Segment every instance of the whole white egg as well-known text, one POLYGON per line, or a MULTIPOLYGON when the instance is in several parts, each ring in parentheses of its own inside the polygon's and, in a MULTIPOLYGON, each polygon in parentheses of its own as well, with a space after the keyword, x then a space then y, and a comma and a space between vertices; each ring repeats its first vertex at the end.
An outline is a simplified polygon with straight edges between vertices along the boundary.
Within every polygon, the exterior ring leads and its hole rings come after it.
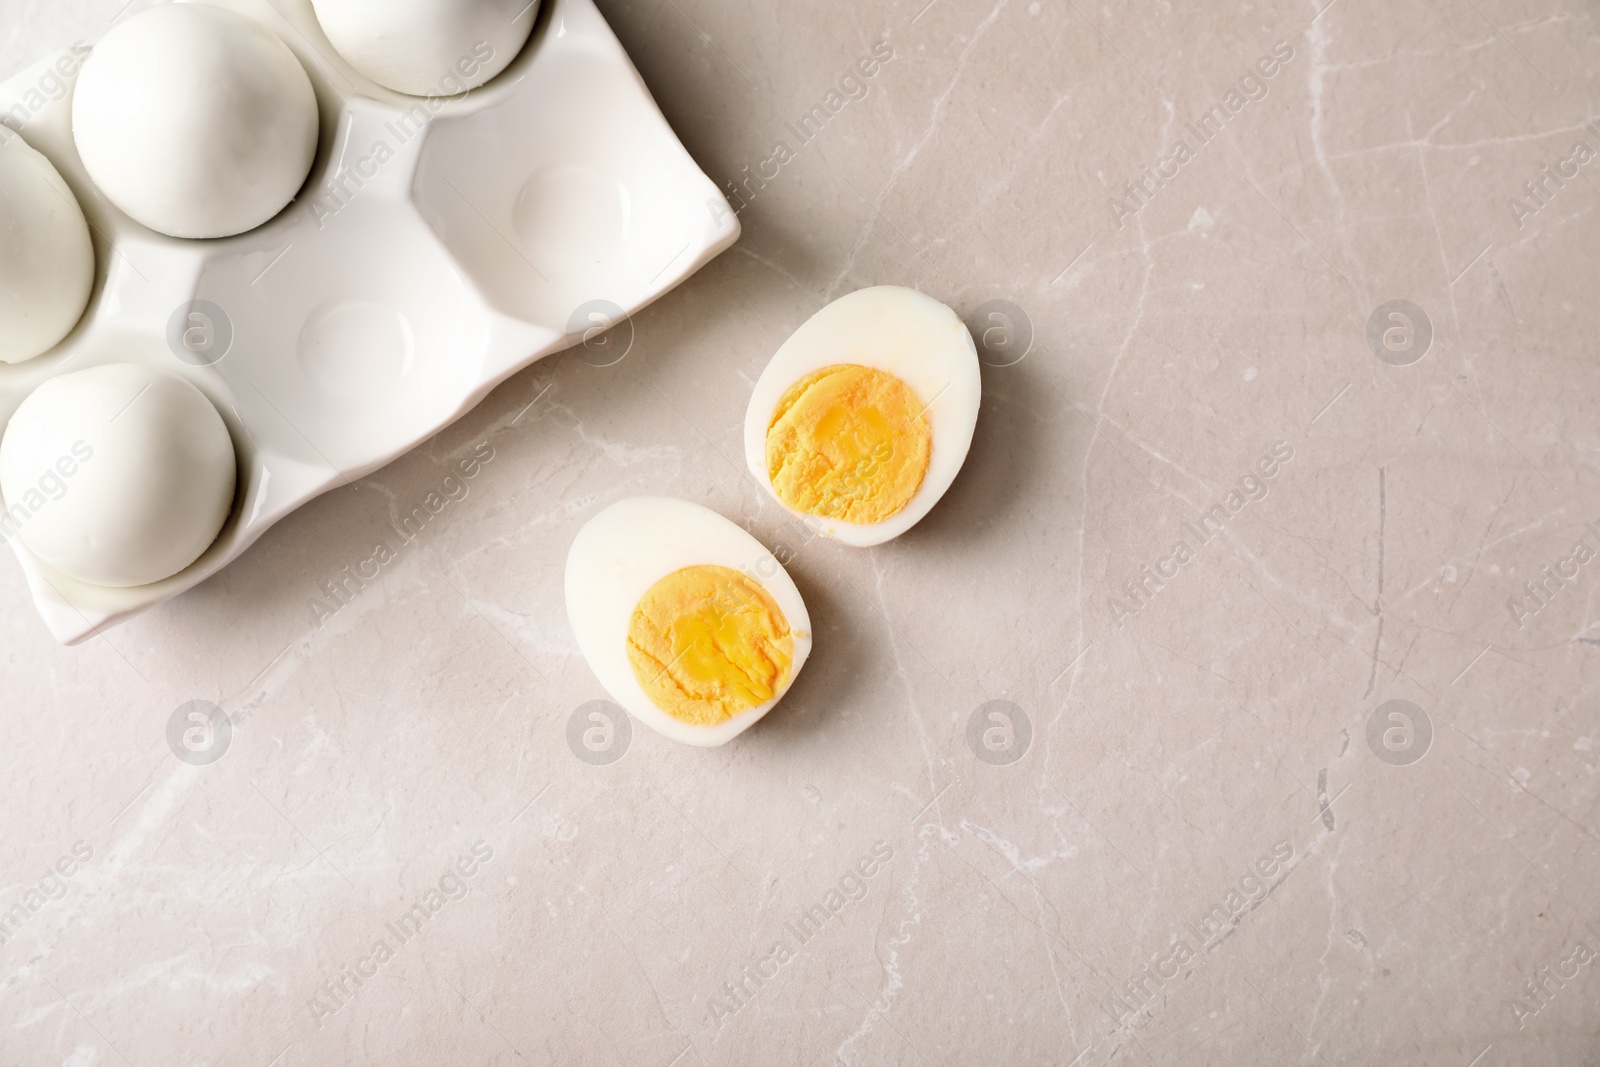
POLYGON ((276 216, 302 188, 316 154, 319 124, 316 98, 304 68, 283 41, 266 26, 224 9, 200 3, 174 3, 147 9, 116 26, 99 41, 78 77, 72 111, 74 141, 90 177, 109 200, 134 220, 158 232, 181 238, 218 238, 251 230, 276 216))
POLYGON ((90 297, 95 271, 94 252, 87 223, 76 198, 49 160, 26 144, 20 136, 0 127, 0 362, 14 363, 32 358, 54 347, 78 322, 90 297))
POLYGON ((330 42, 351 65, 378 84, 401 93, 419 96, 444 96, 458 94, 483 84, 505 69, 527 43, 538 9, 537 0, 312 0, 315 13, 330 42))
POLYGON ((925 516, 951 486, 970 448, 981 402, 981 375, 975 343, 959 316, 943 303, 906 287, 882 286, 852 292, 819 310, 786 340, 760 375, 747 410, 744 437, 748 468, 782 506, 824 535, 851 546, 872 546, 899 536, 925 516))
POLYGON ((50 378, 25 399, 10 420, 0 441, 0 493, 5 497, 0 536, 17 536, 44 564, 72 578, 99 586, 128 587, 153 583, 184 570, 212 544, 231 511, 236 477, 235 453, 227 428, 211 402, 191 383, 171 372, 124 363, 103 365, 50 378))
POLYGON ((698 746, 722 745, 754 724, 782 699, 807 659, 811 645, 811 625, 800 593, 779 561, 752 536, 719 514, 687 501, 656 496, 620 500, 590 519, 577 535, 566 560, 565 593, 568 616, 582 654, 608 694, 636 719, 672 739, 698 746))

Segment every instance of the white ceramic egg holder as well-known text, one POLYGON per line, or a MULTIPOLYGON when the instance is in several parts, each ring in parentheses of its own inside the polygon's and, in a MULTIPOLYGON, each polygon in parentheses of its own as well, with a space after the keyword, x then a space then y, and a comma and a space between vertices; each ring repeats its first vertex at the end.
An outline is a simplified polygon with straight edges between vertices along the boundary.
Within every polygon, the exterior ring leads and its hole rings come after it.
POLYGON ((89 586, 46 568, 13 536, 38 612, 59 642, 76 644, 189 589, 234 560, 278 520, 317 495, 382 466, 470 410, 498 383, 545 355, 570 347, 595 320, 573 316, 592 301, 607 301, 631 314, 671 289, 736 240, 740 226, 718 190, 681 146, 592 0, 544 0, 529 43, 503 74, 466 95, 430 102, 388 91, 354 71, 322 36, 309 0, 212 0, 273 28, 299 57, 316 89, 322 125, 316 163, 298 198, 276 218, 247 234, 205 242, 171 239, 136 224, 102 197, 87 176, 72 142, 70 82, 51 100, 53 57, 0 84, 0 109, 31 146, 49 158, 76 193, 94 234, 98 277, 85 318, 59 346, 35 360, 0 367, 0 423, 36 386, 51 376, 109 362, 147 362, 185 375, 217 405, 233 437, 240 472, 233 512, 215 543, 190 567, 163 582, 125 590, 89 586))

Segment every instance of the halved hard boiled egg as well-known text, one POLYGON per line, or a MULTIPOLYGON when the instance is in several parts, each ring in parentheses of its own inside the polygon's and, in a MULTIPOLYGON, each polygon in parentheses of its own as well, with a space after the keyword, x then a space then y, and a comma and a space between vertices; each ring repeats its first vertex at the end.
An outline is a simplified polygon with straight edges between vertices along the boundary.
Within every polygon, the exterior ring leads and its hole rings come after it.
POLYGON ((566 564, 565 593, 568 615, 581 652, 605 690, 636 719, 674 740, 707 747, 726 743, 760 719, 783 697, 809 655, 812 629, 802 597, 782 565, 759 541, 723 516, 686 500, 639 496, 612 504, 586 523, 572 545, 566 564))
POLYGON ((819 532, 851 546, 872 546, 899 536, 927 514, 952 484, 969 450, 981 401, 980 366, 972 337, 952 308, 907 287, 881 286, 850 293, 819 310, 780 347, 756 383, 745 421, 745 450, 749 469, 783 506, 819 532))

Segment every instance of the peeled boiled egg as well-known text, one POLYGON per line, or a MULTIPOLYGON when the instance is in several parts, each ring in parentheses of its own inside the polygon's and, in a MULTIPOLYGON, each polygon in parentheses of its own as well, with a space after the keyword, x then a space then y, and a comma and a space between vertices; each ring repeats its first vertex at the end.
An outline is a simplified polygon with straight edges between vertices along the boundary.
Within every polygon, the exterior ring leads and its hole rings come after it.
POLYGON ((581 652, 607 693, 636 719, 674 740, 700 746, 722 745, 758 721, 782 698, 808 657, 812 641, 809 617, 799 592, 781 564, 757 540, 726 518, 689 501, 641 496, 619 501, 594 516, 580 531, 569 552, 565 575, 566 606, 581 652))
POLYGON ((312 0, 315 13, 330 42, 351 65, 378 84, 401 93, 420 96, 450 96, 481 85, 505 69, 527 42, 539 6, 536 0, 312 0))
POLYGON ((778 350, 757 381, 745 421, 745 448, 748 468, 782 505, 820 533, 853 546, 872 546, 899 536, 927 514, 952 484, 969 450, 982 398, 979 363, 973 338, 952 308, 909 288, 882 286, 856 291, 824 307, 798 328, 778 350))
POLYGON ((76 198, 49 160, 26 144, 21 137, 0 127, 0 362, 12 363, 30 359, 54 347, 79 321, 90 295, 94 279, 95 259, 87 223, 76 198))
POLYGON ((193 384, 170 372, 124 363, 98 366, 49 378, 22 402, 0 438, 0 490, 6 507, 0 523, 4 540, 16 535, 44 564, 69 577, 98 586, 129 587, 160 581, 188 567, 215 539, 232 508, 236 474, 235 454, 228 431, 212 403, 193 384))
POLYGON ((161 233, 182 238, 217 238, 248 231, 275 217, 303 186, 316 152, 319 121, 315 96, 305 69, 281 39, 267 27, 228 10, 199 3, 176 3, 151 8, 122 22, 103 37, 81 70, 74 94, 72 117, 75 143, 90 177, 109 200, 134 220, 161 233))

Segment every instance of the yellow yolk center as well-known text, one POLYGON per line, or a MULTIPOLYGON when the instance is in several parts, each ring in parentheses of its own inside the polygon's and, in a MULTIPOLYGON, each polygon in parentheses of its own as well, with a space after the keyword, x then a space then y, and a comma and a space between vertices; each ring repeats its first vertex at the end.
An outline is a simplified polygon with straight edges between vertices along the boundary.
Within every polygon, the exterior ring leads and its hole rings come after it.
POLYGON ((718 565, 694 565, 677 570, 656 582, 640 600, 631 617, 628 634, 629 659, 638 682, 655 705, 668 715, 692 725, 711 726, 771 700, 789 677, 794 642, 783 611, 763 587, 740 572, 718 565))
POLYGON ((902 510, 919 489, 928 468, 931 451, 931 431, 924 404, 903 380, 887 372, 850 363, 816 370, 791 386, 781 398, 766 436, 766 460, 773 489, 780 500, 795 510, 856 524, 878 523, 902 510))

